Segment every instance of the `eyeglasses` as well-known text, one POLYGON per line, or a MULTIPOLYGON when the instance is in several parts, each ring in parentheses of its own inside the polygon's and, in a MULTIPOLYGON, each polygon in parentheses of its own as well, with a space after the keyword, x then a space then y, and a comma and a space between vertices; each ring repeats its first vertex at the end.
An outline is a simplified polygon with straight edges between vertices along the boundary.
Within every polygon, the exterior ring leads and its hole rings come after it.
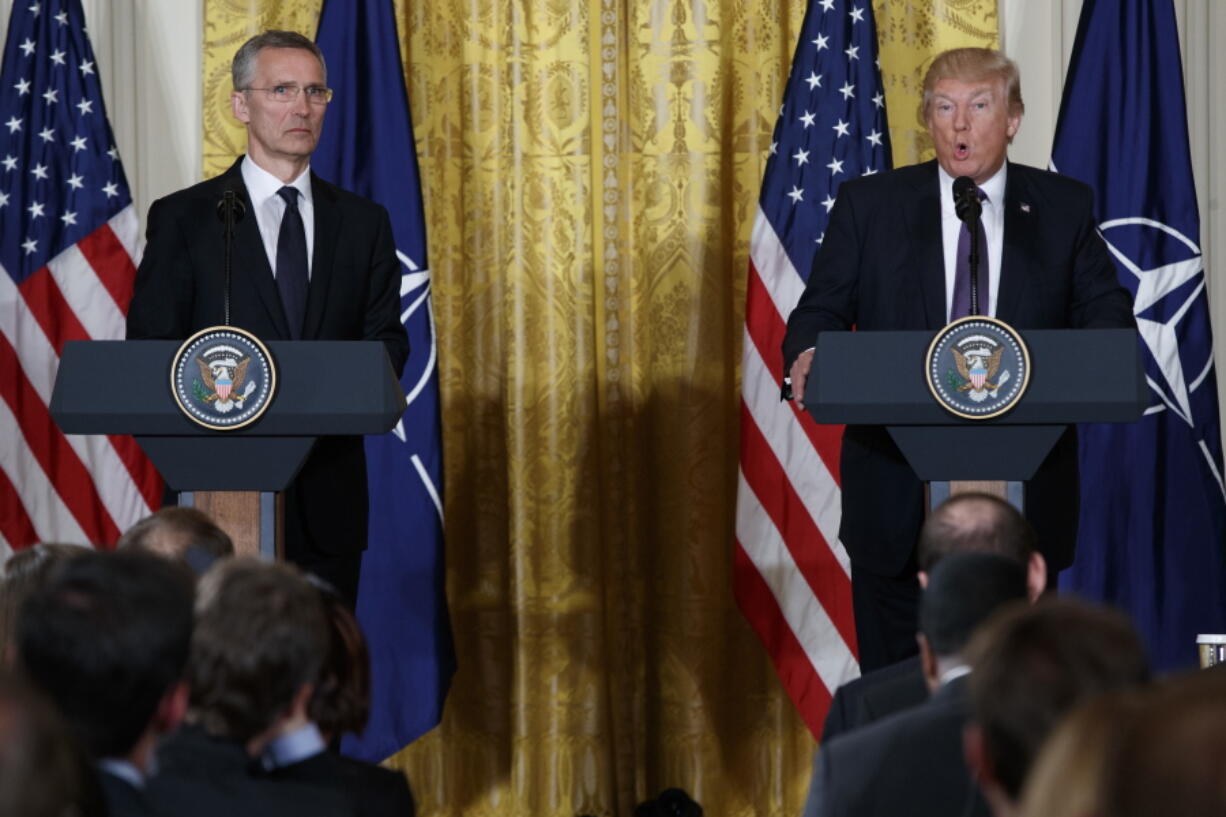
POLYGON ((296 101, 301 91, 305 90, 307 100, 313 104, 322 105, 327 104, 333 98, 333 89, 317 86, 309 86, 303 89, 296 85, 287 84, 263 88, 248 87, 242 90, 247 91, 263 91, 270 99, 287 104, 296 101))

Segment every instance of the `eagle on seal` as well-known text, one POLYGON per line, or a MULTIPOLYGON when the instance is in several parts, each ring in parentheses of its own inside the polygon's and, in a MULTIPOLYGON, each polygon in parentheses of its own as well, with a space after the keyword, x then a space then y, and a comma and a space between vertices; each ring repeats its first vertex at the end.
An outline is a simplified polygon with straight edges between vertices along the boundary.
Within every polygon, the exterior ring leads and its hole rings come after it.
POLYGON ((240 389, 246 377, 247 369, 250 363, 251 357, 245 358, 235 366, 232 382, 226 385, 225 394, 219 394, 211 366, 203 358, 197 357, 196 360, 204 383, 210 394, 206 399, 207 403, 219 400, 224 403, 229 401, 230 394, 241 394, 240 389))
POLYGON ((999 346, 990 356, 977 351, 965 355, 955 348, 949 348, 953 355, 958 373, 966 382, 958 387, 958 391, 972 390, 976 392, 997 390, 1001 384, 993 382, 1000 367, 1001 359, 1004 349, 999 346))

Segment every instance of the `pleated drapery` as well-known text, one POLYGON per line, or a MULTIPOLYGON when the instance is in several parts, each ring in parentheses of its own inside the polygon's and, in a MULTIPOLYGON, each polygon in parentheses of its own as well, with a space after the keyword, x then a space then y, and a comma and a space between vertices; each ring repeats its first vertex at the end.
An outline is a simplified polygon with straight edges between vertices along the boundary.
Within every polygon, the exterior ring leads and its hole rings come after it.
MULTIPOLYGON (((796 815, 805 794, 814 745, 731 595, 730 575, 738 449, 739 373, 748 239, 772 132, 804 10, 801 0, 396 0, 424 189, 443 405, 448 588, 459 665, 441 726, 390 761, 409 772, 422 816, 521 817, 632 814, 635 804, 671 785, 687 789, 711 815, 796 815)), ((205 173, 220 173, 244 147, 243 134, 228 112, 229 62, 241 41, 262 28, 286 27, 314 35, 319 0, 205 0, 205 173)), ((912 62, 892 74, 891 43, 918 66, 928 52, 969 36, 961 19, 995 37, 994 1, 888 2, 876 4, 896 158, 903 162, 895 105, 911 107, 910 131, 918 98, 912 62)))

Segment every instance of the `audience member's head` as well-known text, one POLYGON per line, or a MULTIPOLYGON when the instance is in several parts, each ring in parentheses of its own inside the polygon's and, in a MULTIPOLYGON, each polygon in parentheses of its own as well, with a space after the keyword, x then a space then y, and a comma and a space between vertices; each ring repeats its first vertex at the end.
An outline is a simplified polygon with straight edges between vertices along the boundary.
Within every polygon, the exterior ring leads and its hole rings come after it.
POLYGON ((640 803, 635 810, 635 817, 703 817, 703 808, 683 790, 678 788, 670 788, 663 791, 657 798, 640 803))
POLYGON ((1061 718, 1081 702, 1108 691, 1142 685, 1150 676, 1141 639, 1127 618, 1119 612, 1073 600, 1052 599, 1001 611, 976 633, 965 652, 975 670, 971 676, 971 718, 966 733, 967 761, 996 817, 1013 814, 1021 789, 1040 748, 1061 718))
POLYGON ((139 549, 184 562, 197 574, 205 572, 216 560, 233 556, 235 551, 232 539, 203 512, 193 507, 167 506, 137 522, 124 533, 117 544, 118 550, 139 549))
POLYGON ((367 644, 359 623, 346 602, 335 590, 321 582, 313 582, 320 593, 328 619, 329 647, 316 687, 308 705, 308 715, 328 740, 335 739, 346 733, 360 734, 365 728, 370 712, 370 662, 367 644))
POLYGON ((150 554, 89 552, 66 562, 42 588, 32 593, 21 608, 18 626, 18 664, 58 708, 93 756, 128 759, 142 769, 157 737, 177 725, 185 704, 185 690, 182 683, 192 625, 193 578, 181 565, 150 554))
POLYGON ((1135 719, 1147 700, 1146 694, 1138 688, 1109 692, 1090 699, 1069 713, 1043 745, 1023 786, 1018 813, 1020 817, 1091 817, 1104 814, 1103 803, 1105 777, 1115 747, 1128 725, 1135 719))
POLYGON ((328 624, 319 592, 295 567, 245 557, 219 561, 200 581, 188 673, 191 692, 189 718, 211 735, 244 743, 256 755, 291 715, 306 720, 306 709, 329 647, 328 624))
POLYGON ((1124 728, 1105 785, 1105 807, 1101 813, 1117 817, 1197 817, 1226 814, 1226 671, 1215 668, 1172 680, 1155 691, 1140 714, 1124 728))
POLYGON ((1046 562, 1038 551, 1033 529, 1018 510, 998 497, 981 493, 963 493, 946 500, 927 518, 921 530, 917 550, 921 584, 926 583, 928 575, 943 558, 954 553, 992 553, 1014 561, 1027 569, 1027 581, 1031 600, 1037 598, 1045 589, 1047 578, 1046 562))
POLYGON ((18 615, 21 606, 30 593, 44 584, 55 569, 68 559, 90 551, 84 547, 63 544, 41 543, 14 553, 6 560, 0 580, 0 666, 10 666, 15 658, 15 644, 18 615))
POLYGON ((54 708, 36 691, 6 675, 0 675, 0 814, 16 817, 96 817, 105 814, 105 808, 87 755, 54 708))
POLYGON ((919 639, 921 660, 930 688, 935 689, 947 672, 965 664, 962 654, 974 631, 998 609, 1012 602, 1024 603, 1027 597, 1026 571, 1020 564, 1007 558, 989 553, 954 553, 941 560, 933 570, 921 598, 919 609, 919 639))

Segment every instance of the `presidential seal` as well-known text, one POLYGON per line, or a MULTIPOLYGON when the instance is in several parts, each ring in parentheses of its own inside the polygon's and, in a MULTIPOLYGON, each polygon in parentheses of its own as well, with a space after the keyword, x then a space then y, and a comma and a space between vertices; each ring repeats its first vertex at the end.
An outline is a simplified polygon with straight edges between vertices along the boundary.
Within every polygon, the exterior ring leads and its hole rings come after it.
POLYGON ((251 333, 234 327, 218 326, 201 330, 184 342, 172 360, 170 376, 172 394, 181 411, 195 423, 213 430, 232 430, 244 427, 258 419, 269 406, 276 388, 276 373, 273 361, 266 347, 251 333))
POLYGON ((985 419, 999 416, 1014 407, 1027 390, 1031 371, 1029 352, 1019 333, 1006 323, 987 316, 975 315, 954 321, 939 331, 930 344, 926 357, 926 381, 937 402, 950 413, 967 419, 985 419))

